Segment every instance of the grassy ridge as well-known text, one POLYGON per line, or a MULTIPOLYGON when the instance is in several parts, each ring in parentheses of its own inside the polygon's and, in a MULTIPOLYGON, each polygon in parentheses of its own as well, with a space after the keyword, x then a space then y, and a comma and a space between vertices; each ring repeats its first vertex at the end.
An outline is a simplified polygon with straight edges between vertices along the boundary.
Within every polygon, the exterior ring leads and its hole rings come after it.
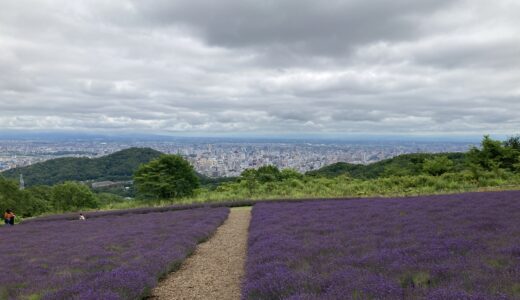
POLYGON ((347 175, 353 178, 362 179, 372 179, 389 175, 418 175, 423 173, 423 166, 425 161, 438 157, 446 157, 453 162, 453 170, 460 171, 464 169, 466 162, 466 153, 438 153, 434 154, 426 153, 416 153, 414 154, 405 154, 366 165, 360 164, 353 164, 340 162, 323 167, 317 170, 307 172, 306 174, 311 176, 326 177, 334 177, 342 175, 347 175))
POLYGON ((238 199, 263 199, 286 198, 302 198, 313 197, 317 198, 342 197, 401 196, 452 193, 471 191, 502 189, 520 189, 520 175, 509 173, 495 174, 490 172, 483 174, 479 179, 475 179, 468 171, 459 173, 447 173, 440 176, 423 175, 407 176, 395 176, 364 180, 341 176, 330 178, 321 177, 317 178, 307 177, 300 179, 289 179, 274 183, 259 184, 251 188, 244 182, 224 184, 218 187, 215 191, 201 190, 190 201, 208 201, 238 199))

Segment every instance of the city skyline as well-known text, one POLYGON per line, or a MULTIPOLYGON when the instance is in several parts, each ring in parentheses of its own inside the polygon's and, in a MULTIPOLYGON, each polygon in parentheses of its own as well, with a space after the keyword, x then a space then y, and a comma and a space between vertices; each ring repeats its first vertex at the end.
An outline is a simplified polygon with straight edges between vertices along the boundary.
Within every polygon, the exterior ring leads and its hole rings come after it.
POLYGON ((81 133, 195 136, 261 136, 346 138, 372 136, 428 137, 439 136, 455 138, 488 134, 504 136, 517 134, 520 127, 520 91, 518 87, 520 80, 520 2, 511 0, 424 0, 369 1, 349 0, 326 2, 291 0, 274 1, 204 0, 184 0, 144 2, 135 0, 93 1, 44 0, 27 2, 15 0, 5 0, 0 11, 0 130, 5 131, 40 131, 81 133))
POLYGON ((15 139, 7 140, 0 140, 0 172, 14 168, 26 166, 56 158, 65 157, 85 157, 94 158, 108 155, 121 150, 133 147, 148 147, 169 154, 179 154, 186 158, 199 173, 212 177, 228 177, 239 176, 244 170, 269 165, 274 165, 281 169, 292 169, 302 173, 320 168, 338 162, 345 162, 357 164, 367 164, 394 157, 402 154, 419 153, 465 152, 478 143, 463 142, 421 141, 364 141, 359 142, 347 141, 329 141, 325 143, 318 140, 305 142, 292 140, 283 141, 211 139, 150 140, 121 139, 117 140, 104 139, 34 140, 15 139))

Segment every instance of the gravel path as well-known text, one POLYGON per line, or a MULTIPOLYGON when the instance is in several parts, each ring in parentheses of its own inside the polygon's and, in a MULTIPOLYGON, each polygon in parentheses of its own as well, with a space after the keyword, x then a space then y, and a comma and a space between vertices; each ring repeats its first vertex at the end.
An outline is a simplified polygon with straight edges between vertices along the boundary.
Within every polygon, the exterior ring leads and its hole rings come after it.
POLYGON ((179 270, 171 274, 152 290, 152 296, 148 299, 240 299, 241 281, 244 275, 244 267, 246 255, 248 229, 251 215, 249 206, 248 208, 232 208, 228 218, 225 222, 208 241, 200 244, 195 251, 183 264, 179 270))

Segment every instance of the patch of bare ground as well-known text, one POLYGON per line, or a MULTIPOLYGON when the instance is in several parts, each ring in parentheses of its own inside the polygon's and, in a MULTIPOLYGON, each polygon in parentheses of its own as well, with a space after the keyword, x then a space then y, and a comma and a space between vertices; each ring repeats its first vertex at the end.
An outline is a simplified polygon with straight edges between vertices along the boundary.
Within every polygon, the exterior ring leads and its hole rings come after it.
POLYGON ((241 283, 244 276, 244 266, 246 257, 248 229, 251 216, 251 207, 246 208, 232 208, 228 218, 209 240, 199 245, 192 256, 186 259, 179 269, 160 282, 157 287, 152 290, 151 296, 147 299, 240 299, 241 291, 241 283))

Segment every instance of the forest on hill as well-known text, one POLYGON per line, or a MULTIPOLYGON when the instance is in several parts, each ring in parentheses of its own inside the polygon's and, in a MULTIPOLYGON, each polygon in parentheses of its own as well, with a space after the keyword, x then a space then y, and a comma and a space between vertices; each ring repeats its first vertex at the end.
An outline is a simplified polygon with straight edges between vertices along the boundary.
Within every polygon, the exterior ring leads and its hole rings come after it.
POLYGON ((116 181, 131 180, 134 173, 141 164, 146 163, 160 156, 162 153, 156 150, 149 148, 128 148, 109 155, 97 158, 75 157, 58 158, 34 164, 29 166, 11 169, 0 174, 7 178, 18 179, 22 173, 26 186, 47 185, 52 185, 68 181, 82 181, 93 180, 98 181, 107 180, 116 181))

